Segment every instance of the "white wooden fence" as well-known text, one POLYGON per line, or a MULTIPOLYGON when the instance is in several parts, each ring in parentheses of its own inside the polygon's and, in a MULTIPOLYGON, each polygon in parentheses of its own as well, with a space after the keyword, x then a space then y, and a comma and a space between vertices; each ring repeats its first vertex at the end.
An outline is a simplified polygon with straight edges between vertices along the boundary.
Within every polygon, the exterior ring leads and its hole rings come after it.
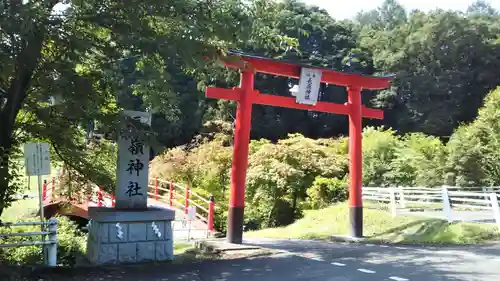
POLYGON ((12 244, 0 244, 0 248, 24 247, 27 246, 39 246, 43 247, 44 257, 45 264, 54 268, 57 264, 57 229, 58 221, 54 218, 52 218, 47 221, 41 222, 29 222, 7 223, 2 223, 0 227, 6 227, 8 228, 22 226, 40 226, 42 231, 36 232, 28 232, 10 233, 4 234, 0 233, 0 242, 1 238, 16 237, 20 237, 41 236, 41 241, 31 241, 23 242, 12 244), (47 225, 48 229, 46 231, 45 229, 47 225), (47 236, 47 240, 46 241, 45 236, 47 236))
POLYGON ((496 187, 494 188, 468 188, 443 186, 440 188, 399 187, 363 187, 363 200, 385 204, 389 205, 390 210, 393 216, 397 216, 398 210, 403 209, 420 208, 424 209, 442 210, 447 220, 451 222, 455 220, 453 216, 453 211, 485 211, 491 213, 500 231, 500 209, 499 205, 500 189, 496 187))

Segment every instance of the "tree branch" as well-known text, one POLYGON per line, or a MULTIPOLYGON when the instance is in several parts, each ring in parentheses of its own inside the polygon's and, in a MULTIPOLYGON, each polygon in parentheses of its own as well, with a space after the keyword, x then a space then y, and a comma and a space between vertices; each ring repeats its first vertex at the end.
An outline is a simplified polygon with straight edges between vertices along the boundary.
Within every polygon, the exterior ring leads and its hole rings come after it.
POLYGON ((62 155, 57 145, 57 144, 52 141, 50 141, 54 150, 59 158, 67 165, 71 167, 71 168, 79 173, 85 177, 89 179, 91 179, 90 175, 84 172, 75 166, 62 155))
MULTIPOLYGON (((15 59, 15 68, 13 76, 14 77, 7 92, 7 101, 1 112, 1 118, 3 119, 4 133, 8 134, 7 138, 11 138, 11 136, 15 120, 18 113, 26 96, 32 80, 33 74, 42 55, 41 53, 44 39, 47 31, 45 25, 39 25, 37 26, 33 26, 33 30, 25 41, 21 50, 15 59)), ((55 5, 60 1, 57 0, 50 0, 44 3, 46 8, 52 10, 55 5)))

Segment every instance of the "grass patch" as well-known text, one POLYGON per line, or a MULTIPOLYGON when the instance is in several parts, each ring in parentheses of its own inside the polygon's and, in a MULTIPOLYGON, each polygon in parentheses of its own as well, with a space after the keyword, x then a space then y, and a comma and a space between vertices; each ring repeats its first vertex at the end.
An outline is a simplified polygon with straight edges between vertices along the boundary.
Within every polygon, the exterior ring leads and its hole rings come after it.
MULTIPOLYGON (((500 234, 496 225, 457 222, 451 224, 444 220, 424 218, 416 216, 400 215, 393 218, 390 212, 365 208, 363 216, 364 224, 364 234, 367 240, 393 243, 438 244, 473 244, 500 239, 500 234)), ((345 235, 349 233, 349 221, 347 204, 343 203, 319 210, 306 211, 303 218, 288 226, 284 227, 259 230, 245 233, 246 237, 286 238, 303 239, 326 239, 333 235, 345 235)))
POLYGON ((193 244, 191 243, 181 243, 183 242, 175 243, 174 241, 174 255, 179 255, 184 253, 189 250, 194 248, 193 244))
POLYGON ((38 199, 25 199, 23 200, 18 200, 12 203, 12 204, 9 208, 5 209, 0 217, 0 220, 7 222, 16 222, 24 219, 29 218, 35 217, 38 212, 38 199))
MULTIPOLYGON (((12 201, 12 205, 5 209, 0 217, 4 222, 16 222, 24 219, 31 218, 35 217, 38 212, 39 200, 39 194, 38 179, 36 176, 28 177, 25 176, 20 179, 21 188, 18 190, 18 194, 29 194, 34 196, 34 198, 24 199, 20 199, 13 202, 12 201)), ((57 167, 51 169, 52 175, 48 176, 42 176, 42 182, 47 179, 47 183, 51 181, 53 176, 55 177, 57 174, 57 167)), ((51 187, 50 183, 48 187, 49 193, 51 188, 51 187)))

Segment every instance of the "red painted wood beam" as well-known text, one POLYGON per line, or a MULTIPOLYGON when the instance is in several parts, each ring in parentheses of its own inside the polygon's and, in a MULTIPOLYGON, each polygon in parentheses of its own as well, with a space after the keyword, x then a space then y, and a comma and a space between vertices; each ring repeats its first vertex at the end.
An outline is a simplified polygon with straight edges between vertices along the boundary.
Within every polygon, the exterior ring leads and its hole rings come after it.
MULTIPOLYGON (((319 112, 348 115, 349 113, 349 104, 341 104, 326 102, 319 102, 314 106, 296 103, 296 99, 291 97, 287 97, 268 94, 264 94, 256 93, 252 98, 252 103, 266 105, 276 106, 281 107, 315 111, 319 112)), ((229 89, 210 87, 206 88, 206 97, 208 98, 238 101, 242 90, 238 88, 229 89)), ((376 119, 384 119, 384 112, 378 109, 368 108, 362 105, 362 117, 376 119)))
POLYGON ((338 114, 349 115, 349 107, 343 104, 332 103, 324 102, 318 102, 315 106, 304 104, 298 104, 295 98, 289 97, 266 94, 258 94, 253 97, 253 102, 257 104, 268 105, 280 107, 291 108, 303 110, 309 110, 321 112, 338 114))
MULTIPOLYGON (((355 86, 363 88, 361 89, 379 90, 388 88, 392 77, 377 77, 346 73, 330 70, 329 69, 315 68, 322 71, 322 77, 321 82, 343 86, 355 86)), ((295 78, 299 79, 302 66, 293 64, 251 57, 239 57, 243 61, 240 63, 233 61, 226 61, 225 65, 229 67, 244 69, 245 68, 252 68, 258 72, 275 75, 295 78)))
POLYGON ((361 113, 362 117, 367 118, 382 120, 384 119, 384 111, 379 109, 369 108, 368 108, 363 105, 361 107, 361 113))
POLYGON ((241 95, 242 90, 239 88, 227 89, 223 88, 211 87, 207 87, 206 90, 206 97, 208 98, 217 99, 221 99, 237 101, 241 95))

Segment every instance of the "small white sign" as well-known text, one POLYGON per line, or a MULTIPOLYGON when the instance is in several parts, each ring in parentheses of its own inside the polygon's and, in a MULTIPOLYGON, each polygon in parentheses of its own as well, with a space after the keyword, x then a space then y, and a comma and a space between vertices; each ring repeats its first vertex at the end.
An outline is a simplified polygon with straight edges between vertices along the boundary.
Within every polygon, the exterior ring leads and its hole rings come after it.
POLYGON ((50 175, 50 147, 48 143, 28 143, 24 145, 24 155, 26 171, 26 175, 29 176, 50 175))
POLYGON ((196 207, 194 206, 189 206, 188 209, 188 220, 192 221, 196 219, 196 207))
POLYGON ((315 69, 305 68, 301 68, 301 73, 299 83, 299 90, 297 94, 296 99, 297 103, 302 104, 314 105, 317 103, 322 74, 321 70, 315 69))

